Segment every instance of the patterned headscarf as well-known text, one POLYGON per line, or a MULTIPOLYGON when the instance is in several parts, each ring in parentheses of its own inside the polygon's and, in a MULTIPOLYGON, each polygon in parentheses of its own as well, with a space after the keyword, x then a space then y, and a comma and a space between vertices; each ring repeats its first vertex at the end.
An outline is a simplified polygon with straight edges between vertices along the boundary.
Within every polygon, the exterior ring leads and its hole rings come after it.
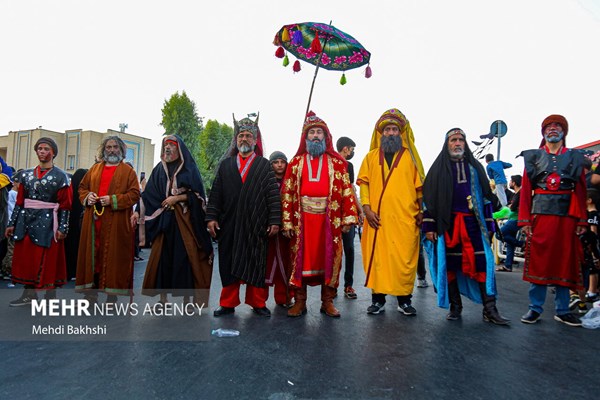
POLYGON ((396 125, 399 129, 402 140, 402 146, 408 150, 417 169, 422 182, 425 180, 425 175, 423 165, 414 143, 414 135, 409 122, 403 114, 399 110, 394 108, 386 111, 378 120, 375 125, 371 140, 370 150, 379 149, 381 142, 381 136, 385 127, 390 124, 396 125))
POLYGON ((303 126, 300 144, 295 156, 299 156, 307 153, 306 144, 306 140, 307 134, 310 129, 318 127, 322 129, 325 134, 326 148, 325 152, 331 156, 340 160, 346 165, 347 161, 333 148, 333 141, 332 136, 325 121, 318 117, 313 111, 309 111, 306 116, 303 126))

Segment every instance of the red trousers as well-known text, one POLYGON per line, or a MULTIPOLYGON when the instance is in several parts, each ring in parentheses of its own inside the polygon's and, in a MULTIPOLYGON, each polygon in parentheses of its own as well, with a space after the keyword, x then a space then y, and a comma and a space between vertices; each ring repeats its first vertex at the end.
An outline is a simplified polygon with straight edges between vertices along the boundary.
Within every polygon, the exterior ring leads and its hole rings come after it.
MULTIPOLYGON (((276 304, 286 305, 294 296, 294 292, 292 288, 287 286, 287 284, 280 272, 276 272, 273 277, 274 297, 276 304)), ((267 290, 267 300, 269 294, 267 290)))
MULTIPOLYGON (((240 285, 244 283, 243 281, 239 280, 236 282, 222 288, 220 299, 220 306, 225 307, 234 308, 241 304, 239 297, 240 285)), ((266 301, 268 297, 268 287, 260 288, 247 284, 246 285, 245 303, 254 308, 262 308, 266 306, 266 301)))

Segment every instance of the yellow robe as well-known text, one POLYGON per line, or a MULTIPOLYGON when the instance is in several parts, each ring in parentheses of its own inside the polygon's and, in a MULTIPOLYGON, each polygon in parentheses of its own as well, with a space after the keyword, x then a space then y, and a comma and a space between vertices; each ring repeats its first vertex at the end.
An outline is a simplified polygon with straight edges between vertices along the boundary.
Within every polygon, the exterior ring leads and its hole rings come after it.
MULTIPOLYGON (((416 218, 420 210, 420 203, 422 196, 422 181, 409 152, 404 151, 399 162, 390 177, 381 200, 385 180, 390 173, 387 162, 383 159, 384 177, 382 177, 379 148, 369 152, 363 161, 357 179, 360 189, 361 201, 363 205, 370 205, 371 209, 379 215, 381 225, 378 230, 371 228, 365 218, 361 243, 365 273, 369 275, 366 285, 375 292, 397 296, 412 294, 416 274, 420 242, 420 230, 416 223, 416 218), (378 210, 380 199, 382 204, 378 210)), ((392 164, 396 161, 397 153, 392 164)))

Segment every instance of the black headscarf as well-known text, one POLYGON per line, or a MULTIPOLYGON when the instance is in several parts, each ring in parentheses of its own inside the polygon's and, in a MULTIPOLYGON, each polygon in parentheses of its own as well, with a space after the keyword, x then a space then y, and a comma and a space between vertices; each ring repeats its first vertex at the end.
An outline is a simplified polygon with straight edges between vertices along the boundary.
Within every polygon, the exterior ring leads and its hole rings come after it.
MULTIPOLYGON (((450 227, 454 184, 451 166, 453 162, 448 151, 448 133, 460 129, 458 128, 452 128, 446 135, 446 139, 440 153, 432 165, 428 172, 424 183, 423 194, 423 200, 428 212, 437 221, 437 233, 442 234, 450 227)), ((466 141, 465 140, 464 153, 464 158, 476 171, 478 178, 484 197, 491 201, 495 211, 501 208, 500 202, 492 192, 487 176, 482 164, 475 159, 466 141)), ((464 132, 460 130, 465 138, 464 132)))
MULTIPOLYGON (((208 254, 212 251, 211 240, 206 230, 204 210, 200 201, 195 194, 198 194, 205 202, 206 196, 202 179, 196 163, 187 147, 179 135, 171 135, 163 138, 161 154, 161 161, 154 167, 142 196, 146 210, 146 216, 152 215, 161 205, 162 201, 166 199, 166 191, 168 180, 167 172, 169 168, 163 158, 164 140, 176 138, 180 155, 174 176, 170 178, 176 183, 176 188, 187 188, 188 206, 190 210, 196 237, 208 254)), ((146 221, 145 226, 147 238, 151 241, 162 231, 167 228, 169 214, 164 213, 152 221, 146 221)))

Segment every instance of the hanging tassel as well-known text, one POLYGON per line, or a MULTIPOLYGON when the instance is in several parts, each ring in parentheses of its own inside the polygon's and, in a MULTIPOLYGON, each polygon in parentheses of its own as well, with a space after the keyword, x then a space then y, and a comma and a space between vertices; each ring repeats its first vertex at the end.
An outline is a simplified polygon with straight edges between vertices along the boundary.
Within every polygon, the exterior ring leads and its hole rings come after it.
POLYGON ((283 58, 285 54, 285 52, 284 50, 281 46, 277 48, 275 55, 278 58, 283 58))
POLYGON ((301 45, 303 41, 302 33, 299 29, 295 31, 294 32, 292 36, 292 44, 296 46, 297 46, 301 45))
POLYGON ((313 53, 318 54, 322 52, 322 47, 317 33, 311 44, 311 45, 310 49, 313 53))
POLYGON ((368 65, 365 71, 365 78, 369 79, 372 75, 372 71, 369 65, 368 65))
POLYGON ((290 41, 289 31, 288 31, 287 27, 284 27, 284 29, 282 33, 282 40, 283 42, 287 42, 290 41))
POLYGON ((341 76, 340 83, 341 85, 345 85, 347 82, 345 75, 345 73, 343 73, 342 78, 341 76))
POLYGON ((300 63, 297 59, 293 65, 293 71, 295 72, 299 72, 301 69, 300 63))
POLYGON ((289 60, 287 55, 285 55, 285 57, 283 59, 283 63, 282 63, 284 67, 287 67, 289 64, 289 60))

